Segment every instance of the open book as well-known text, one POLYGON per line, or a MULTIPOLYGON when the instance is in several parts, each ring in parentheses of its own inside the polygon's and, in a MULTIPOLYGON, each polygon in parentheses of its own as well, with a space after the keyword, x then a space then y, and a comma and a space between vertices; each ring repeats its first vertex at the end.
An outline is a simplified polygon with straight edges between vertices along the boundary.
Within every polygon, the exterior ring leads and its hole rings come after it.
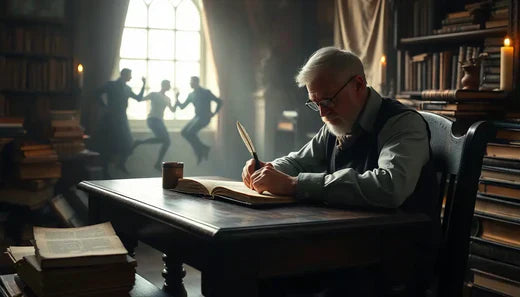
POLYGON ((110 222, 84 227, 74 228, 52 228, 34 227, 33 231, 34 233, 36 256, 39 261, 41 268, 83 266, 126 262, 127 251, 119 238, 116 234, 110 222))
POLYGON ((177 186, 172 190, 183 193, 201 195, 213 198, 218 197, 224 199, 231 200, 243 204, 254 206, 274 204, 281 204, 295 202, 295 198, 288 196, 282 196, 274 195, 268 192, 261 194, 248 188, 240 181, 231 181, 200 178, 193 177, 191 178, 184 178, 180 179, 177 186))

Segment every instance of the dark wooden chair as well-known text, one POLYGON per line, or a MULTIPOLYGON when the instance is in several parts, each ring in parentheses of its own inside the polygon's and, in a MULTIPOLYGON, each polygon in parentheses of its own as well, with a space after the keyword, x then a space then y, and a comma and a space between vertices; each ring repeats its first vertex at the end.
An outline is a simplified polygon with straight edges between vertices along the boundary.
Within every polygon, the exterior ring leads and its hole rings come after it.
POLYGON ((442 218, 442 231, 440 243, 440 252, 436 265, 436 271, 437 283, 434 295, 445 297, 458 297, 462 296, 463 285, 467 262, 470 230, 483 157, 487 142, 496 134, 493 125, 485 121, 480 121, 472 124, 463 135, 457 137, 457 126, 447 118, 428 112, 420 112, 428 124, 431 132, 431 146, 435 168, 439 175, 440 179, 439 211, 442 218), (446 201, 443 208, 442 200, 446 201))

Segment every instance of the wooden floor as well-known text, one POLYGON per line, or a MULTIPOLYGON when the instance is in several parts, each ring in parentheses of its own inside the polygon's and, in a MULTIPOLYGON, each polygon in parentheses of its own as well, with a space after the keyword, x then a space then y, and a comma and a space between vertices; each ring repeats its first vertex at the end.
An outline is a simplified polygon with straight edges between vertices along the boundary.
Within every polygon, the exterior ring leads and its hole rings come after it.
MULTIPOLYGON (((162 253, 143 243, 140 241, 136 250, 136 259, 138 264, 137 269, 137 273, 161 289, 163 283, 163 279, 161 275, 161 272, 163 268, 162 253)), ((200 290, 201 276, 199 271, 187 265, 184 265, 187 273, 184 279, 184 284, 189 297, 203 297, 200 290)))

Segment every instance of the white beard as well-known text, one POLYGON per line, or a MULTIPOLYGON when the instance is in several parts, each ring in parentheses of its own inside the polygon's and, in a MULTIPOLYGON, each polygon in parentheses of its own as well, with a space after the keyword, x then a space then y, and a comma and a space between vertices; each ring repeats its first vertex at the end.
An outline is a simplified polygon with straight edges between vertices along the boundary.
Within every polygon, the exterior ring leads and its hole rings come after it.
POLYGON ((343 136, 351 133, 351 125, 342 121, 341 124, 337 125, 334 125, 327 121, 324 121, 327 126, 327 127, 331 133, 335 135, 337 137, 343 136))

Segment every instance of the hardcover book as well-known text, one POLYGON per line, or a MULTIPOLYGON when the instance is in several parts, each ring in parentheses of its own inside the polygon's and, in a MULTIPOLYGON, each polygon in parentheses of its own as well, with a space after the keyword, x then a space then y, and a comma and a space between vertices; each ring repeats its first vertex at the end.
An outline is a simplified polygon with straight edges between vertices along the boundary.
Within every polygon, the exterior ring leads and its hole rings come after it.
POLYGON ((480 179, 478 187, 479 192, 491 195, 498 196, 514 200, 520 200, 520 184, 518 183, 502 181, 498 181, 489 179, 480 179))
MULTIPOLYGON (((505 295, 494 295, 497 296, 520 296, 520 285, 518 282, 484 271, 477 269, 471 269, 473 276, 473 282, 478 286, 492 290, 500 293, 505 295)), ((489 296, 494 296, 492 295, 486 295, 489 296)))
POLYGON ((92 265, 116 263, 121 263, 126 261, 127 252, 118 236, 116 234, 110 222, 106 223, 76 228, 53 228, 33 227, 36 253, 36 257, 42 269, 54 267, 88 266, 92 265))
MULTIPOLYGON (((518 284, 520 280, 520 267, 490 259, 474 255, 470 255, 468 259, 468 267, 476 269, 490 273, 499 276, 506 278, 513 281, 518 284)), ((518 294, 513 296, 519 296, 518 294)))
POLYGON ((520 170, 511 168, 503 167, 498 167, 483 165, 481 172, 481 178, 484 179, 499 181, 505 181, 517 183, 520 183, 520 170))
POLYGON ((476 200, 475 207, 475 212, 488 215, 491 215, 504 218, 505 219, 513 219, 520 220, 520 204, 517 199, 515 202, 510 199, 503 197, 496 196, 486 195, 479 193, 476 200))
POLYGON ((475 255, 510 264, 517 266, 520 266, 520 248, 508 244, 500 243, 495 241, 483 239, 478 237, 472 236, 470 244, 470 253, 475 255))
POLYGON ((490 215, 486 215, 475 213, 474 217, 478 219, 478 228, 477 233, 480 238, 497 242, 510 245, 517 247, 520 247, 520 222, 512 219, 510 220, 506 220, 502 218, 496 217, 490 215))
POLYGON ((515 160, 496 158, 495 158, 487 156, 483 158, 483 165, 497 167, 507 168, 520 170, 520 160, 515 160))

